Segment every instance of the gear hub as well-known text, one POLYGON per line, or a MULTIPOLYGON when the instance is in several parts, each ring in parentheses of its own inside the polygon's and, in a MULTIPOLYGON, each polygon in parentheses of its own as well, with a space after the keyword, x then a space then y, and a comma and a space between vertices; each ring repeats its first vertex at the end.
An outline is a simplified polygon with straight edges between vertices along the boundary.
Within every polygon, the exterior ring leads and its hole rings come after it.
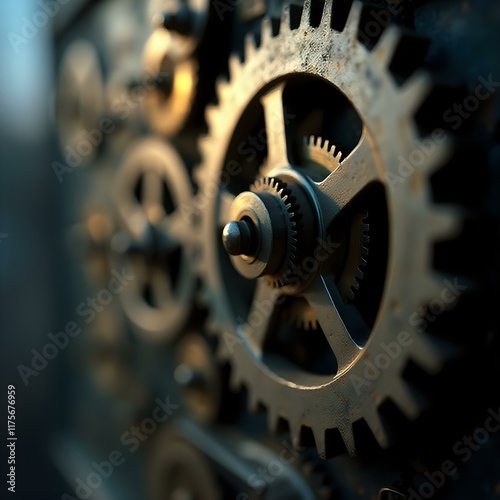
POLYGON ((237 196, 231 206, 229 216, 231 220, 223 229, 222 237, 224 248, 231 257, 232 263, 239 273, 246 278, 253 279, 265 276, 274 286, 282 286, 286 284, 297 262, 299 221, 302 215, 295 194, 299 187, 289 187, 287 183, 277 178, 271 177, 266 177, 258 180, 250 187, 250 191, 246 191, 237 196))

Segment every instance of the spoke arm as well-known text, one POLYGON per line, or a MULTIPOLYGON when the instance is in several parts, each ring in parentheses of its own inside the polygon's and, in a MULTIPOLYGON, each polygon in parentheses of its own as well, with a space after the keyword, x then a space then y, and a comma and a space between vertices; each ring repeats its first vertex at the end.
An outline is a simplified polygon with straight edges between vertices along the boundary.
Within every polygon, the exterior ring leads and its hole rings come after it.
POLYGON ((264 279, 260 278, 257 282, 251 309, 248 316, 248 320, 245 326, 244 334, 248 342, 252 344, 256 350, 261 351, 263 347, 271 326, 275 310, 275 299, 276 295, 271 287, 264 279))
POLYGON ((356 147, 325 180, 316 185, 317 194, 322 210, 325 224, 329 224, 337 214, 369 184, 381 178, 373 158, 373 152, 366 131, 363 131, 360 141, 356 147))
POLYGON ((144 206, 148 207, 162 204, 162 185, 161 178, 158 172, 154 169, 149 169, 144 172, 143 178, 142 193, 142 198, 144 206))
POLYGON ((339 371, 343 370, 353 362, 358 354, 360 349, 354 340, 352 334, 356 333, 356 338, 367 333, 368 328, 354 306, 344 304, 334 284, 332 279, 319 276, 306 293, 305 296, 316 316, 324 334, 338 362, 339 371))
POLYGON ((268 150, 268 155, 266 165, 267 169, 279 167, 284 167, 289 165, 288 148, 286 136, 286 122, 287 120, 283 103, 283 91, 286 84, 283 83, 275 87, 261 98, 261 102, 264 110, 265 123, 267 136, 268 150))

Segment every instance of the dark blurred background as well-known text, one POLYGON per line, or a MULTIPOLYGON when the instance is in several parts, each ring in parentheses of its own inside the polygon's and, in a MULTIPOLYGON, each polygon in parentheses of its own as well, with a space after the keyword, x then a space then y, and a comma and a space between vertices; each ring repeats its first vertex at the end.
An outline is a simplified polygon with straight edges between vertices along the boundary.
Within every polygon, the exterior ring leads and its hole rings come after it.
MULTIPOLYGON (((81 7, 83 2, 75 0, 59 6, 60 12, 28 38, 22 35, 26 22, 41 10, 41 1, 23 0, 19 2, 3 2, 0 6, 1 83, 0 88, 0 163, 1 167, 0 252, 1 297, 0 330, 2 361, 2 436, 6 436, 7 384, 16 386, 16 499, 54 499, 63 489, 63 480, 55 469, 49 441, 56 432, 61 430, 66 419, 70 385, 66 368, 67 355, 59 355, 36 377, 30 377, 28 386, 24 386, 18 371, 19 363, 31 366, 32 350, 42 348, 49 332, 57 332, 70 319, 71 273, 64 233, 71 218, 70 205, 63 203, 72 185, 58 183, 51 165, 58 157, 51 106, 54 92, 54 35, 81 7)), ((2 473, 7 461, 5 443, 2 447, 2 473)), ((2 479, 2 498, 7 498, 6 485, 2 479)))

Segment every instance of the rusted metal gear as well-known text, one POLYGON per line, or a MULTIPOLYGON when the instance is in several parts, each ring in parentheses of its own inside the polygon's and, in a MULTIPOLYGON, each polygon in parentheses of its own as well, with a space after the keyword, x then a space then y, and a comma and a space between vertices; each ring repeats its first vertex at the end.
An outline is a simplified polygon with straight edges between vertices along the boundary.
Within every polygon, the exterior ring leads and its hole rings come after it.
MULTIPOLYGON (((449 159, 450 140, 433 140, 433 154, 419 156, 418 165, 401 176, 401 159, 412 158, 422 138, 413 119, 432 87, 431 78, 419 69, 399 85, 392 76, 389 68, 404 35, 397 27, 389 26, 371 51, 357 39, 362 7, 355 1, 342 32, 332 28, 332 0, 326 0, 321 20, 312 26, 309 0, 304 5, 299 23, 290 16, 290 8, 284 8, 278 34, 269 19, 263 21, 261 42, 258 49, 252 37, 247 37, 244 63, 234 56, 230 62, 230 82, 221 81, 218 85, 219 105, 207 110, 210 135, 200 143, 204 161, 195 174, 201 197, 209 201, 202 213, 204 252, 198 268, 203 278, 213 332, 220 335, 218 357, 231 363, 233 384, 247 386, 250 408, 267 407, 270 430, 276 429, 280 419, 287 419, 294 445, 302 444, 305 428, 312 429, 319 455, 325 457, 342 451, 337 437, 351 456, 357 453, 352 424, 364 419, 382 448, 390 444, 389 432, 377 409, 389 399, 411 420, 422 412, 422 400, 402 375, 410 359, 431 374, 441 369, 444 357, 442 346, 409 322, 410 315, 443 292, 443 277, 431 268, 434 241, 454 237, 462 225, 457 207, 433 204, 429 177, 449 159), (302 239, 311 246, 302 249, 303 280, 277 289, 270 288, 262 278, 244 280, 233 267, 221 241, 222 228, 227 224, 233 201, 261 174, 295 183, 297 192, 302 193, 301 210, 308 212, 306 228, 311 234, 302 239), (352 105, 361 123, 359 136, 352 146, 343 148, 343 160, 332 171, 311 175, 307 158, 297 158, 292 142, 301 140, 293 130, 303 131, 299 125, 290 127, 286 103, 299 85, 322 85, 352 105), (329 239, 337 234, 338 226, 368 193, 369 216, 383 221, 371 235, 375 249, 375 234, 383 234, 376 243, 379 254, 378 277, 365 287, 376 310, 369 314, 356 302, 346 303, 340 294, 331 265, 337 245, 329 252, 329 239), (285 355, 286 342, 276 349, 278 330, 275 311, 288 296, 303 298, 314 312, 323 335, 329 361, 319 371, 314 363, 305 368, 285 355), (256 140, 252 156, 244 157, 245 135, 249 129, 245 114, 259 104, 262 110, 255 120, 257 131, 264 123, 266 147, 259 157, 260 143, 256 140), (372 380, 367 380, 363 370, 382 356, 387 363, 372 380), (392 345, 398 354, 390 357, 383 348, 392 345), (219 183, 214 196, 214 180, 219 183)), ((338 127, 328 137, 337 144, 338 127)))

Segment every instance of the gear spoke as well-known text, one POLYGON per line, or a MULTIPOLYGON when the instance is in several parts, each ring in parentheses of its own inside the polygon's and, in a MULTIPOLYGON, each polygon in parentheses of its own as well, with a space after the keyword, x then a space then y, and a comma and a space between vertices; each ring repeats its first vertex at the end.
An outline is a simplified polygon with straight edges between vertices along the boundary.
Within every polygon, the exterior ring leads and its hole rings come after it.
POLYGON ((288 148, 286 134, 286 122, 285 111, 283 103, 283 91, 286 85, 283 82, 261 97, 261 103, 264 109, 268 148, 268 155, 265 167, 262 176, 267 170, 279 167, 285 167, 289 165, 289 161, 288 148))
POLYGON ((248 316, 247 329, 245 333, 251 343, 257 351, 261 352, 263 348, 267 335, 270 329, 275 309, 275 304, 273 298, 275 292, 263 278, 257 279, 257 281, 251 309, 248 316))
POLYGON ((356 358, 360 351, 360 347, 356 344, 350 331, 356 331, 356 339, 360 333, 364 335, 369 329, 354 306, 344 304, 331 278, 319 276, 304 295, 308 301, 338 362, 339 371, 349 366, 356 358))
POLYGON ((189 238, 192 234, 185 228, 189 226, 189 222, 184 217, 180 210, 175 210, 164 218, 161 224, 161 229, 163 230, 164 234, 163 242, 167 253, 172 250, 176 249, 180 245, 186 245, 190 243, 189 238))
POLYGON ((142 204, 145 212, 151 223, 157 223, 164 213, 162 205, 162 179, 158 172, 154 169, 148 169, 143 175, 142 194, 142 204))
POLYGON ((344 209, 346 205, 362 191, 369 184, 380 179, 380 175, 373 160, 373 152, 365 129, 358 144, 348 157, 344 159, 336 169, 323 181, 317 184, 318 196, 322 211, 325 224, 327 225, 344 209))

